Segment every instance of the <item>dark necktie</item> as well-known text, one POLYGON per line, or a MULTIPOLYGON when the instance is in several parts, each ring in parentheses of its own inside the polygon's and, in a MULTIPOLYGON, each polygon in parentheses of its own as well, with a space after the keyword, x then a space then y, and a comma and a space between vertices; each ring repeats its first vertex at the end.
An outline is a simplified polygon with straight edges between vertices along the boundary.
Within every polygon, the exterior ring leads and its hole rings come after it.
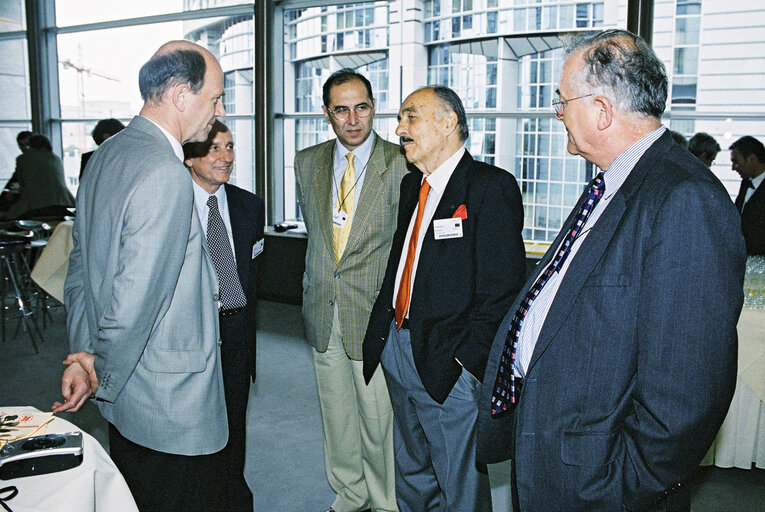
POLYGON ((405 265, 401 276, 398 293, 396 297, 395 308, 395 316, 398 329, 400 329, 409 307, 411 290, 411 275, 413 267, 421 224, 428 195, 431 187, 425 178, 421 185, 418 201, 418 207, 417 214, 409 242, 405 265))
POLYGON ((744 178, 741 183, 739 192, 737 197, 735 201, 735 205, 740 213, 742 212, 745 203, 747 192, 749 188, 754 188, 752 181, 748 178, 744 178))
POLYGON ((516 378, 514 374, 514 367, 520 331, 523 321, 531 305, 551 276, 562 268, 570 252, 574 241, 580 233, 588 217, 605 192, 605 185, 601 171, 589 187, 587 197, 577 214, 573 223, 563 240, 558 251, 550 264, 538 277, 534 284, 529 289, 522 300, 512 319, 506 338, 492 395, 492 416, 501 413, 517 402, 516 383, 516 378))
POLYGON ((218 207, 217 196, 211 195, 206 203, 209 208, 207 231, 207 238, 210 251, 219 281, 221 306, 222 310, 241 308, 247 304, 238 275, 229 238, 218 207))

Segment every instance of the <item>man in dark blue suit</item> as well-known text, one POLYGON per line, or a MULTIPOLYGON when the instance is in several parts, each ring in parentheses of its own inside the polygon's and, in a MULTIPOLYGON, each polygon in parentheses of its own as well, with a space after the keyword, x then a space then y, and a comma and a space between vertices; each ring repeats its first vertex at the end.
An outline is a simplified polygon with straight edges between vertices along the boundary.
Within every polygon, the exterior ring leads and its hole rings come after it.
POLYGON ((735 207, 718 179, 692 154, 675 144, 660 120, 667 98, 667 76, 661 62, 643 40, 623 30, 611 30, 576 41, 563 67, 554 106, 568 133, 568 152, 582 156, 602 170, 590 184, 498 329, 484 376, 479 418, 479 460, 493 462, 513 456, 515 507, 522 512, 690 510, 685 483, 710 446, 726 414, 735 387, 737 352, 736 322, 741 309, 745 251, 735 207))
POLYGON ((230 438, 225 449, 229 471, 226 498, 226 511, 253 512, 253 496, 244 478, 246 417, 250 380, 254 381, 256 369, 256 277, 258 257, 263 250, 264 204, 261 198, 229 183, 234 161, 234 145, 231 132, 222 122, 215 121, 206 142, 184 144, 184 162, 192 176, 195 207, 205 232, 220 284, 220 311, 221 359, 230 438))
POLYGON ((462 102, 452 90, 442 86, 428 86, 411 93, 400 107, 398 131, 408 161, 421 171, 408 173, 402 180, 397 226, 381 290, 373 308, 363 345, 364 375, 368 383, 381 362, 394 411, 394 443, 397 501, 401 512, 419 512, 427 510, 491 511, 491 499, 487 474, 478 470, 475 461, 475 428, 477 413, 477 394, 494 332, 524 280, 525 256, 522 240, 523 212, 519 188, 513 176, 502 169, 474 160, 464 147, 469 132, 462 102))

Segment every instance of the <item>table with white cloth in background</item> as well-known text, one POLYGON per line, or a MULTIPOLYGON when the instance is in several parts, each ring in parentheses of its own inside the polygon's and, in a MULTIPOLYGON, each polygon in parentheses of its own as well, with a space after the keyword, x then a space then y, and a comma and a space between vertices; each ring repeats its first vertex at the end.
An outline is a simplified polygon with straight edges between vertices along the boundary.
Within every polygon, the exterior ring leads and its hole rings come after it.
POLYGON ((64 221, 57 225, 35 265, 31 273, 31 278, 44 290, 51 296, 60 301, 64 301, 63 289, 68 267, 68 258, 73 246, 72 237, 73 221, 64 221))
POLYGON ((715 441, 701 464, 726 468, 735 467, 743 469, 751 469, 753 462, 757 468, 765 469, 765 311, 743 309, 737 326, 739 343, 737 386, 729 411, 715 441))
MULTIPOLYGON (((83 431, 83 461, 79 466, 63 471, 8 480, 0 480, 0 488, 16 486, 18 494, 4 504, 15 512, 138 512, 137 507, 125 480, 98 441, 83 431)), ((80 431, 74 424, 55 416, 47 426, 45 433, 61 433, 80 431)), ((2 407, 3 412, 21 415, 25 413, 40 413, 34 407, 2 407)))

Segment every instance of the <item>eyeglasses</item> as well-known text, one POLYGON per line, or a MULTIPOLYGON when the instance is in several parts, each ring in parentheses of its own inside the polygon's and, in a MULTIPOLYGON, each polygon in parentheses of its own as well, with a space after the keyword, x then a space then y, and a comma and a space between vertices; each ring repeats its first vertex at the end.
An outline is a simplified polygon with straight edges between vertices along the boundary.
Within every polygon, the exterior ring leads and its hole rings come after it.
POLYGON ((344 106, 340 106, 333 110, 325 106, 326 110, 332 114, 337 119, 343 121, 347 120, 350 116, 352 110, 358 118, 366 118, 371 115, 373 108, 371 105, 363 103, 358 105, 357 105, 351 109, 344 106))
POLYGON ((569 99, 561 99, 559 95, 556 99, 552 101, 552 107, 554 108, 557 117, 562 117, 566 109, 567 103, 568 102, 592 96, 595 94, 589 94, 569 99))

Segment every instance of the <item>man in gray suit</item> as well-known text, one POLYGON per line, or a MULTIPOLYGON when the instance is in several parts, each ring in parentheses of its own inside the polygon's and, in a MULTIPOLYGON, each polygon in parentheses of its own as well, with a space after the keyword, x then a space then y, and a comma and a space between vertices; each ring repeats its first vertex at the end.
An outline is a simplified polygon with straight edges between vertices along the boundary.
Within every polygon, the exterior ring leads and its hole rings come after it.
POLYGON ((371 508, 376 511, 397 511, 394 483, 392 409, 382 370, 375 372, 368 386, 363 383, 362 344, 371 309, 381 285, 396 223, 400 183, 406 171, 406 164, 398 146, 383 140, 372 130, 375 102, 369 80, 350 69, 343 69, 330 76, 323 87, 324 116, 337 135, 336 139, 300 151, 295 157, 295 171, 300 203, 309 237, 303 286, 303 314, 308 341, 314 348, 314 358, 324 432, 325 468, 330 485, 338 494, 329 511, 354 512, 371 508))
POLYGON ((228 429, 220 360, 217 277, 194 206, 191 179, 183 163, 182 142, 205 140, 217 116, 225 115, 221 100, 223 84, 221 67, 210 52, 188 41, 174 41, 164 44, 140 70, 139 83, 145 106, 125 130, 106 141, 91 158, 77 196, 77 215, 73 232, 74 243, 65 288, 68 333, 71 351, 62 381, 63 404, 54 404, 54 412, 77 410, 90 395, 109 424, 110 454, 128 483, 141 510, 221 510, 227 463, 220 451, 227 445, 228 429))

